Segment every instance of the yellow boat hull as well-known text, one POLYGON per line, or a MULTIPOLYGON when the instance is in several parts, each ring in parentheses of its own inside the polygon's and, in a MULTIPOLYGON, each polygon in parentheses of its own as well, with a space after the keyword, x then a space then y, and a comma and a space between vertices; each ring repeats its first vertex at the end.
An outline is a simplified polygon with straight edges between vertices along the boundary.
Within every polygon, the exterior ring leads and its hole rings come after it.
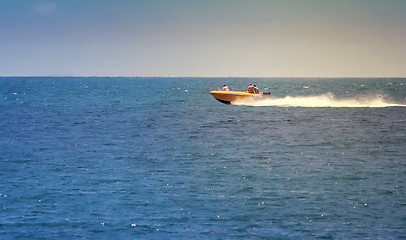
POLYGON ((254 101, 260 99, 266 95, 258 94, 254 94, 246 92, 232 91, 211 91, 210 94, 217 100, 223 103, 228 104, 239 101, 254 101))

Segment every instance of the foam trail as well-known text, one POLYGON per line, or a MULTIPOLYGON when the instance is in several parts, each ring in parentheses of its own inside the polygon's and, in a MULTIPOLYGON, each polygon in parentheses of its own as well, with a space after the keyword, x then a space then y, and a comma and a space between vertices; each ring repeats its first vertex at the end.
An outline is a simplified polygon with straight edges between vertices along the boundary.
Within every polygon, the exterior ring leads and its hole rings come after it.
POLYGON ((295 96, 297 97, 288 96, 284 98, 273 98, 255 101, 256 102, 250 102, 240 101, 235 103, 235 105, 258 106, 269 106, 292 107, 346 107, 350 108, 363 107, 388 107, 397 106, 406 107, 406 104, 402 104, 385 101, 383 96, 379 95, 375 96, 367 96, 351 98, 337 99, 332 93, 329 93, 316 96, 295 96))

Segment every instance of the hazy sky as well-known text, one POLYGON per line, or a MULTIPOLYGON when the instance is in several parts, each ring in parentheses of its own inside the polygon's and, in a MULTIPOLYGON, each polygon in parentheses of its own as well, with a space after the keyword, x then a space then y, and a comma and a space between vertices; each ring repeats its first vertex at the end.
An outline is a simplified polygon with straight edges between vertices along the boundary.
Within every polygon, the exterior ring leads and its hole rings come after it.
POLYGON ((406 77, 406 0, 125 0, 0 0, 0 75, 35 76, 213 76, 270 77, 406 77))

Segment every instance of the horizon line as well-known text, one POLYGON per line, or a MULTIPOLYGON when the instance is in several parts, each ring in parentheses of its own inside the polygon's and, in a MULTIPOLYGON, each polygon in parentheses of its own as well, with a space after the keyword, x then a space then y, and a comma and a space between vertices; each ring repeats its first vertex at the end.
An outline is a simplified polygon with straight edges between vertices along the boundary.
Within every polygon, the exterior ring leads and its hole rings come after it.
POLYGON ((19 77, 34 77, 43 78, 52 77, 59 78, 57 77, 78 78, 134 78, 254 78, 258 79, 263 78, 296 78, 300 79, 309 78, 317 78, 334 79, 357 78, 362 79, 375 78, 406 78, 406 76, 402 77, 396 76, 386 77, 388 76, 366 76, 362 77, 354 76, 337 76, 333 77, 313 76, 119 76, 121 75, 113 76, 109 76, 87 75, 89 76, 83 75, 19 75, 0 75, 1 78, 5 78, 8 77, 12 78, 19 77))

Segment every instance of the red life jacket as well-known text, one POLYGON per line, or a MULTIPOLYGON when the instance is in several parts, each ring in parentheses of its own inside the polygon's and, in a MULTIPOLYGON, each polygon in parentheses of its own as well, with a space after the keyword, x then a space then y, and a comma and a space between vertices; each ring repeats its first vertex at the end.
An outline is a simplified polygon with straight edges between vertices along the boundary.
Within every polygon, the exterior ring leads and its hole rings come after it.
POLYGON ((250 85, 247 90, 248 93, 252 93, 253 95, 254 91, 254 87, 250 85))

